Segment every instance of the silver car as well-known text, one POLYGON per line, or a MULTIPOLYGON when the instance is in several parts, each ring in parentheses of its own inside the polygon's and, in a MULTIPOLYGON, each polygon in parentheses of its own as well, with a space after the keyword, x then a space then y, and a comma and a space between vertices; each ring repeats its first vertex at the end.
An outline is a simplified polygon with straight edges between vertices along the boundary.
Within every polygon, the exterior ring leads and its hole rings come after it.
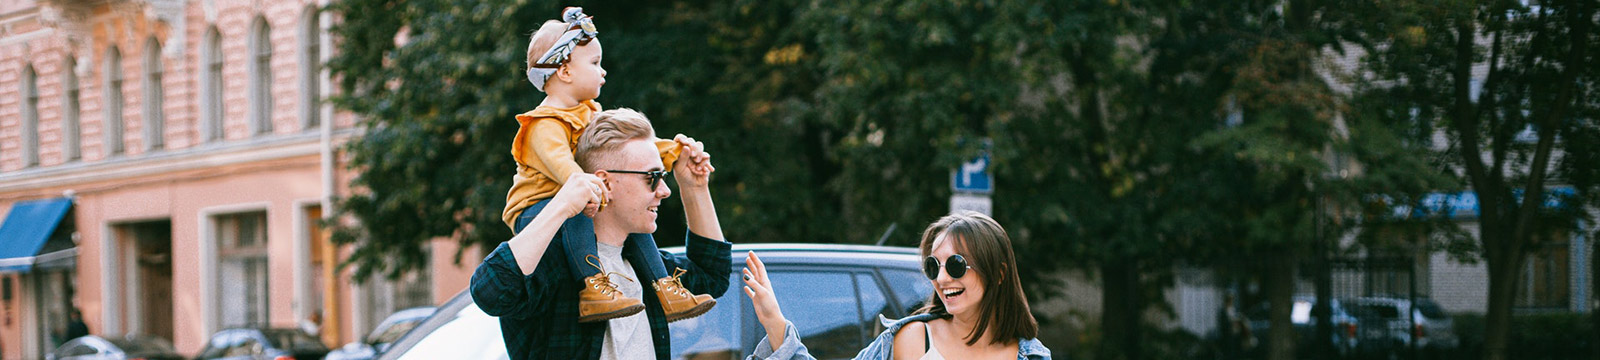
POLYGON ((329 353, 323 360, 361 360, 370 359, 378 353, 386 349, 396 340, 408 332, 436 311, 434 306, 407 309, 396 312, 385 318, 364 340, 349 343, 329 353))
POLYGON ((1383 332, 1378 336, 1386 341, 1373 343, 1372 351, 1390 354, 1408 352, 1414 340, 1417 348, 1424 351, 1452 350, 1458 346, 1459 341, 1454 332, 1453 320, 1432 300, 1425 298, 1416 298, 1415 308, 1411 301, 1404 298, 1388 297, 1359 297, 1346 300, 1346 304, 1361 316, 1377 320, 1377 329, 1371 330, 1383 332), (1409 317, 1402 315, 1410 313, 1409 317))
MULTIPOLYGON (((821 359, 849 359, 884 329, 878 317, 900 318, 917 309, 933 292, 928 280, 922 275, 917 250, 913 248, 843 245, 795 244, 734 245, 729 257, 733 260, 729 291, 717 298, 717 306, 703 316, 670 323, 672 359, 744 359, 766 333, 758 324, 750 300, 742 294, 742 282, 739 275, 746 251, 755 251, 765 263, 787 317, 793 321, 812 354, 821 359)), ((444 359, 479 360, 508 359, 498 320, 484 313, 473 303, 470 295, 464 291, 438 307, 438 311, 379 355, 380 360, 444 359)), ((683 247, 663 249, 676 254, 683 254, 683 247)))

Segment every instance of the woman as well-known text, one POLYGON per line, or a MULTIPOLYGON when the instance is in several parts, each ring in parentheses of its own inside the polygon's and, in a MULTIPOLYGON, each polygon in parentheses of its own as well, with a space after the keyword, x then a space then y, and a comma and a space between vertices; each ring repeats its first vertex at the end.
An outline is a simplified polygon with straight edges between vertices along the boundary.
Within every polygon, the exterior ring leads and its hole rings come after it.
MULTIPOLYGON (((1006 231, 991 218, 974 212, 964 212, 940 218, 924 231, 919 248, 924 260, 924 270, 935 291, 925 305, 911 316, 896 321, 854 358, 860 360, 963 359, 1050 360, 1050 351, 1036 340, 1039 326, 1031 314, 1018 278, 1015 258, 1006 231)), ((752 299, 758 318, 768 334, 749 359, 814 359, 801 342, 794 326, 783 317, 763 264, 753 252, 747 255, 744 277, 746 294, 752 299)))

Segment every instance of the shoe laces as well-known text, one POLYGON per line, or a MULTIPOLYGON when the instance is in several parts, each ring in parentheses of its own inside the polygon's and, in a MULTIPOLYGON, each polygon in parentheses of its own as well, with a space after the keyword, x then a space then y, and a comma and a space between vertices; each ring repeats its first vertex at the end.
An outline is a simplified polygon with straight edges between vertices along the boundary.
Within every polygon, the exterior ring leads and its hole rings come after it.
POLYGON ((590 265, 598 269, 600 273, 604 274, 603 280, 598 281, 594 280, 589 281, 590 285, 605 295, 609 295, 613 293, 621 293, 620 289, 617 288, 615 283, 610 280, 610 276, 619 276, 630 281, 637 281, 622 274, 614 272, 608 272, 604 267, 599 264, 599 258, 595 255, 587 255, 584 260, 590 265))
POLYGON ((684 287, 681 282, 681 276, 687 273, 687 270, 680 268, 675 268, 675 274, 668 278, 662 281, 662 283, 667 289, 667 290, 680 295, 688 297, 693 297, 684 287))

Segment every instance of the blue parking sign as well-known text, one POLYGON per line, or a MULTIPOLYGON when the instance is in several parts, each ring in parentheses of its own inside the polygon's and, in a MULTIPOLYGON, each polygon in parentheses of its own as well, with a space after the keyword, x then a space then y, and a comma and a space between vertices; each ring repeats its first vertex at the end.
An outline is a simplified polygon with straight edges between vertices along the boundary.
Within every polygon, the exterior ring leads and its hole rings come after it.
POLYGON ((978 193, 991 193, 993 189, 993 177, 987 170, 990 160, 988 152, 984 152, 972 160, 961 164, 952 174, 952 189, 957 192, 978 193))

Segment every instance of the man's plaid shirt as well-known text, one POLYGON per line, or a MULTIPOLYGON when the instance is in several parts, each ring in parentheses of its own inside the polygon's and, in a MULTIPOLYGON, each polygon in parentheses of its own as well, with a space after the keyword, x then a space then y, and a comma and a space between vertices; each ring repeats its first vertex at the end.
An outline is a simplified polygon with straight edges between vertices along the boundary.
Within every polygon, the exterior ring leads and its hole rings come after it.
MULTIPOLYGON (((569 273, 573 269, 564 256, 563 237, 575 237, 594 242, 593 222, 580 214, 563 224, 531 275, 524 276, 507 244, 502 242, 476 269, 471 280, 470 290, 475 303, 487 314, 498 317, 508 353, 513 360, 544 359, 599 359, 608 322, 579 323, 578 293, 584 284, 573 280, 569 273)), ((719 297, 728 289, 731 269, 731 243, 707 238, 688 232, 686 236, 686 258, 661 251, 662 261, 671 274, 674 267, 688 270, 681 280, 689 292, 719 297)), ((670 335, 664 313, 648 279, 635 279, 645 283, 644 302, 656 351, 655 359, 670 359, 670 335)), ((631 234, 624 245, 623 255, 638 275, 650 273, 631 247, 638 241, 654 241, 650 234, 631 234)))

